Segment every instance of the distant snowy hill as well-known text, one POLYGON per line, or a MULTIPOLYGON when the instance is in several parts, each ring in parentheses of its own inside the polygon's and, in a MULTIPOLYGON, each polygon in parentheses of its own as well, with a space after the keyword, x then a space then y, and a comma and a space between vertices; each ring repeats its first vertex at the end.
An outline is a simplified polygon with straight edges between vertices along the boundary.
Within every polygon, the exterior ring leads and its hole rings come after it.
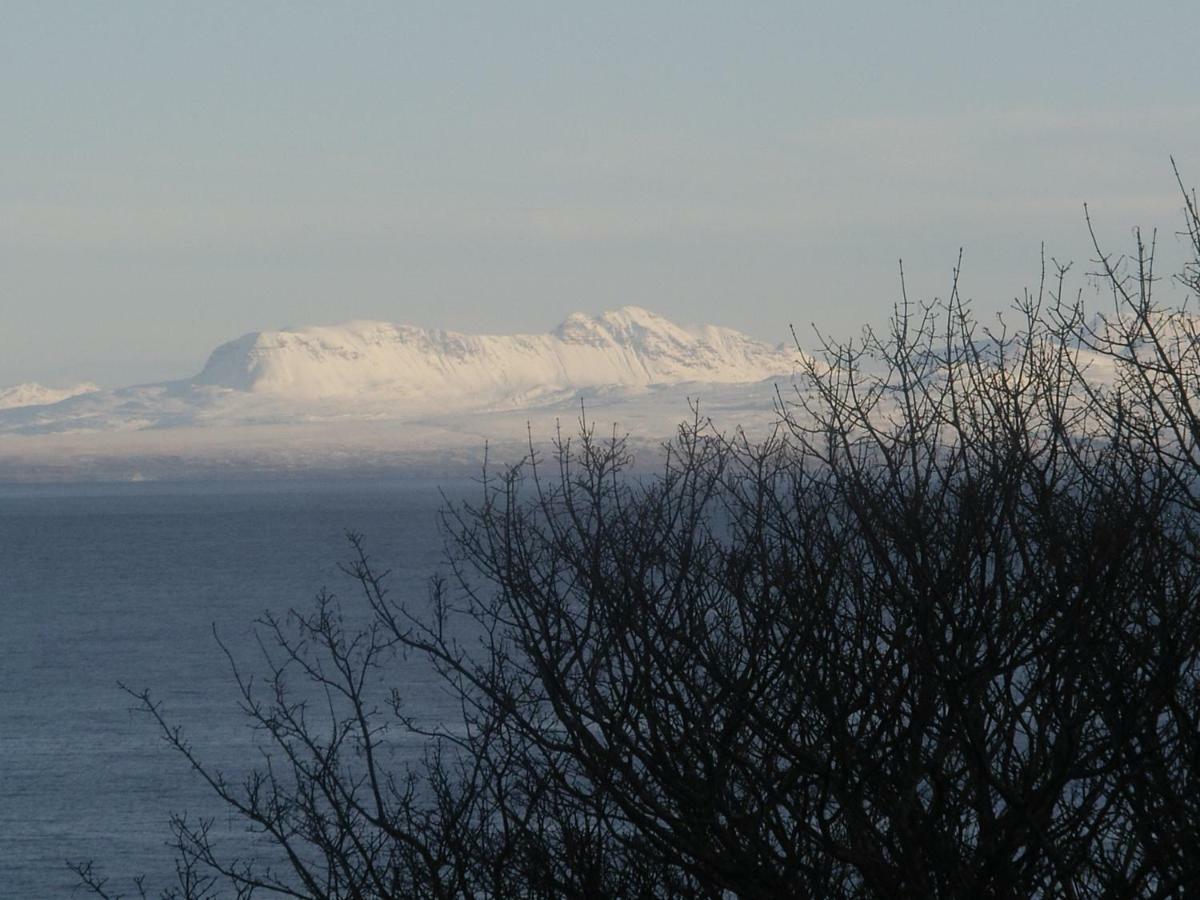
POLYGON ((27 401, 0 412, 0 433, 59 433, 73 431, 124 431, 191 426, 278 424, 321 421, 384 420, 538 408, 588 396, 636 396, 673 385, 749 383, 792 373, 796 354, 759 342, 731 329, 708 326, 686 328, 638 307, 626 307, 596 316, 574 313, 551 333, 536 335, 471 335, 378 322, 356 322, 335 326, 255 332, 217 347, 198 376, 188 379, 100 392, 66 394, 53 400, 27 401))
POLYGON ((87 385, 59 392, 30 385, 11 390, 12 402, 0 403, 0 481, 52 478, 194 477, 201 473, 369 468, 398 463, 439 466, 476 460, 485 443, 519 457, 528 425, 540 439, 552 436, 557 420, 571 428, 583 402, 591 418, 605 428, 616 426, 652 446, 670 434, 697 398, 728 427, 772 422, 777 384, 791 382, 799 354, 717 326, 683 327, 639 307, 625 307, 598 315, 573 314, 551 333, 532 335, 472 335, 379 322, 255 332, 217 347, 196 377, 107 391, 87 385))
POLYGON ((749 382, 792 371, 793 356, 732 330, 710 326, 686 329, 646 310, 629 306, 597 316, 575 313, 551 333, 536 335, 472 335, 377 322, 355 322, 339 326, 252 333, 217 348, 193 383, 247 392, 270 393, 297 400, 337 397, 353 398, 382 393, 417 406, 444 409, 446 404, 475 408, 493 405, 516 406, 588 387, 607 386, 638 387, 694 381, 718 383, 749 382))
POLYGON ((0 410, 53 404, 75 396, 97 392, 101 389, 93 383, 83 383, 64 388, 54 388, 31 382, 28 382, 5 388, 0 388, 0 410))

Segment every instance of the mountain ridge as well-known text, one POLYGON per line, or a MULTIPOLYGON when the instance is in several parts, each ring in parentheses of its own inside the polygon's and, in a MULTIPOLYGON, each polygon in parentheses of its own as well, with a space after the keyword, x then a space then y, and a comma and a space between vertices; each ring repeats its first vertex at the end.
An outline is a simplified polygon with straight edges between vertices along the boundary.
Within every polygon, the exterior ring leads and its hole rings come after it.
POLYGON ((339 325, 252 332, 216 348, 193 383, 255 393, 272 393, 312 399, 384 390, 403 395, 422 395, 431 400, 471 400, 485 403, 537 391, 603 386, 641 387, 686 381, 745 382, 791 373, 795 360, 785 352, 736 331, 711 325, 687 328, 639 307, 628 306, 595 315, 574 312, 552 331, 542 334, 478 335, 378 321, 353 321, 339 325))
POLYGON ((360 320, 335 325, 250 332, 215 348, 198 375, 177 380, 80 394, 46 404, 29 404, 0 412, 0 434, 53 434, 102 431, 147 432, 176 428, 392 421, 416 423, 433 415, 441 420, 524 410, 558 408, 592 398, 605 404, 645 397, 650 409, 665 393, 700 396, 715 389, 791 376, 798 356, 734 330, 710 325, 682 326, 640 307, 628 306, 598 314, 573 313, 552 331, 542 334, 478 335, 392 323, 360 320))

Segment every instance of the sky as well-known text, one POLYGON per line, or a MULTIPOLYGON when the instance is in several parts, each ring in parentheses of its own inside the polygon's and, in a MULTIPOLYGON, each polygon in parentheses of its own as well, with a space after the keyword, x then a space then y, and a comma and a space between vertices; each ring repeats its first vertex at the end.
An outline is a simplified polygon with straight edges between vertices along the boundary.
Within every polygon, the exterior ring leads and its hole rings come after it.
POLYGON ((1181 222, 1170 154, 1191 183, 1200 182, 1199 3, 1078 2, 584 3, 33 2, 2 0, 0 27, 0 385, 34 380, 57 385, 85 379, 112 386, 190 375, 217 344, 253 330, 372 318, 473 332, 547 331, 571 313, 636 303, 681 322, 726 324, 773 343, 788 339, 788 326, 846 336, 885 318, 899 297, 899 260, 913 298, 944 297, 961 247, 963 289, 986 319, 1038 280, 1040 251, 1074 263, 1086 294, 1091 248, 1082 212, 1087 201, 1105 247, 1125 248, 1133 226, 1157 227, 1168 268, 1181 222))

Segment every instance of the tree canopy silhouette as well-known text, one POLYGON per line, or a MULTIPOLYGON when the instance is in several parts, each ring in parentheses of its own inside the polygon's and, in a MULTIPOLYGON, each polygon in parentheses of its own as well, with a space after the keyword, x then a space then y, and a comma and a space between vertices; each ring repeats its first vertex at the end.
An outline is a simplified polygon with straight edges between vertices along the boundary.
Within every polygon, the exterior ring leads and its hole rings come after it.
MULTIPOLYGON (((264 622, 274 644, 263 683, 235 671, 245 712, 269 739, 272 763, 233 783, 207 768, 147 691, 134 692, 163 735, 272 852, 225 856, 205 821, 176 817, 179 882, 166 896, 423 897, 1169 897, 1197 891, 1200 874, 1200 336, 1185 303, 1159 304, 1153 240, 1138 235, 1128 258, 1097 251, 1097 276, 1113 301, 1107 315, 1091 316, 1056 265, 1015 306, 1008 325, 981 326, 955 287, 944 302, 899 305, 888 332, 802 354, 795 392, 781 392, 770 434, 719 434, 697 411, 669 445, 655 475, 633 472, 626 442, 582 422, 549 453, 485 472, 477 500, 444 510, 450 565, 422 597, 392 595, 357 534, 348 570, 360 599, 319 597, 314 608, 264 622), (402 692, 379 698, 374 687, 398 653, 423 655, 461 704, 463 722, 427 731, 407 713, 402 692), (422 765, 395 764, 390 743, 399 732, 427 733, 430 746, 422 765), (322 689, 321 709, 289 692, 297 674, 322 689), (368 605, 368 625, 347 626, 340 603, 368 605)), ((1190 258, 1176 285, 1188 296, 1200 295, 1200 222, 1194 193, 1183 192, 1190 258)), ((79 873, 99 896, 116 896, 88 863, 79 873)))

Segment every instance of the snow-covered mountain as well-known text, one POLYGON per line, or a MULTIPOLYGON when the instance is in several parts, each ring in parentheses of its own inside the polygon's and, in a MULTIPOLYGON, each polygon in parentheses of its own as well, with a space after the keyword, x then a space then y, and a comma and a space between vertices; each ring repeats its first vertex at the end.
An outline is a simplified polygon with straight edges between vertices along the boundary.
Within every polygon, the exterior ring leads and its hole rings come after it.
POLYGON ((253 332, 214 349, 202 371, 192 378, 59 398, 49 395, 0 411, 0 436, 53 436, 107 433, 141 434, 162 444, 164 432, 205 431, 205 440, 234 440, 234 428, 257 428, 256 438, 265 438, 265 427, 307 428, 306 440, 324 425, 326 438, 344 443, 354 422, 397 425, 408 440, 422 427, 431 449, 448 432, 480 445, 502 421, 514 426, 531 412, 574 415, 583 401, 589 409, 620 408, 623 419, 662 423, 652 437, 660 437, 688 412, 687 398, 721 395, 726 406, 744 396, 753 408, 770 408, 771 390, 746 391, 741 385, 792 376, 797 354, 753 339, 739 332, 710 325, 685 328, 642 308, 627 306, 595 316, 576 312, 547 335, 475 335, 377 322, 253 332))
POLYGON ((0 389, 0 410, 54 404, 72 397, 96 392, 101 389, 91 382, 77 384, 66 388, 53 388, 33 382, 28 382, 0 389))
POLYGON ((613 387, 638 388, 691 381, 715 383, 751 382, 792 371, 794 356, 729 329, 712 326, 685 328, 646 310, 629 306, 596 316, 574 313, 550 334, 472 335, 378 322, 354 322, 338 326, 252 333, 216 348, 193 384, 254 393, 267 393, 295 400, 385 397, 408 406, 440 409, 518 406, 586 388, 613 387))

